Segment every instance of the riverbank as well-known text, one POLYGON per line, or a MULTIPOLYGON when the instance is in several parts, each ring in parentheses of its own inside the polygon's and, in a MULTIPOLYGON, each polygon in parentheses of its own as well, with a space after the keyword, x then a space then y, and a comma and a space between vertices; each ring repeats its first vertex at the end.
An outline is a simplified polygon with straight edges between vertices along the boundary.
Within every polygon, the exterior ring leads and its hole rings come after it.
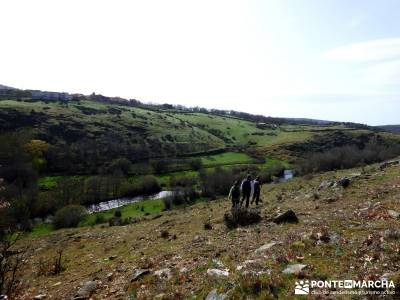
MULTIPOLYGON (((161 213, 165 210, 165 206, 162 198, 160 199, 150 199, 129 204, 120 207, 98 212, 95 212, 86 216, 86 217, 83 221, 79 223, 78 227, 88 227, 97 225, 102 224, 106 224, 114 215, 115 209, 121 211, 121 215, 122 219, 126 219, 130 218, 133 219, 137 218, 138 219, 149 216, 153 216, 161 213)), ((32 231, 26 233, 26 237, 34 237, 43 236, 57 230, 49 223, 36 224, 38 225, 33 226, 32 231)), ((187 207, 187 205, 172 205, 171 210, 183 209, 187 207)), ((204 198, 200 198, 194 203, 206 202, 211 200, 204 198)))

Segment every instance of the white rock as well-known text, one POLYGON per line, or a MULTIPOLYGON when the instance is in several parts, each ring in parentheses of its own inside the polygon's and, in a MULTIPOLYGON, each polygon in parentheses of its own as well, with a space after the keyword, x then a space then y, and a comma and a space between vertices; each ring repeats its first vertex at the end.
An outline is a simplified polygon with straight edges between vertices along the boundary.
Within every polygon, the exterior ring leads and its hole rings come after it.
POLYGON ((395 219, 398 219, 400 217, 400 213, 396 211, 392 210, 388 210, 388 214, 391 215, 389 216, 395 219))
POLYGON ((78 290, 77 295, 77 296, 82 297, 87 297, 91 295, 97 288, 98 287, 97 282, 93 281, 88 281, 78 290))
POLYGON ((292 264, 294 265, 289 265, 285 270, 281 271, 286 274, 298 274, 308 265, 302 264, 292 264))
POLYGON ((224 300, 226 298, 226 294, 219 294, 218 295, 217 290, 213 289, 215 290, 213 290, 209 293, 205 299, 206 300, 224 300))
POLYGON ((268 250, 279 243, 275 242, 271 242, 269 243, 268 243, 262 246, 255 250, 255 253, 260 253, 265 251, 268 250))
POLYGON ((224 264, 218 259, 214 259, 212 260, 215 265, 219 268, 225 268, 224 264))
POLYGON ((168 268, 163 268, 165 269, 161 269, 154 272, 154 275, 158 276, 160 279, 164 279, 168 280, 172 277, 171 270, 168 268))
POLYGON ((229 270, 225 269, 226 270, 214 269, 208 269, 207 272, 208 275, 210 276, 219 278, 224 277, 228 277, 229 275, 229 270))

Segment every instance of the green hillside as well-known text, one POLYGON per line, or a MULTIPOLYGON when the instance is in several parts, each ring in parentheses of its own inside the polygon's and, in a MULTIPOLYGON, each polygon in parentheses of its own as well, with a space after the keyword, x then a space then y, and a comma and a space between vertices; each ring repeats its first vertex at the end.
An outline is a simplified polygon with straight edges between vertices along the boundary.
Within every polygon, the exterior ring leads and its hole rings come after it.
MULTIPOLYGON (((23 98, 19 99, 0 101, 0 130, 2 134, 9 132, 23 133, 31 139, 39 139, 45 141, 51 146, 48 153, 49 161, 46 173, 94 174, 117 158, 124 157, 137 164, 137 169, 143 169, 142 161, 176 158, 180 159, 225 152, 240 152, 264 158, 271 154, 271 149, 282 148, 281 146, 309 140, 336 131, 362 133, 357 129, 344 124, 319 125, 282 123, 278 124, 266 124, 225 115, 219 115, 208 112, 190 112, 153 106, 131 106, 85 99, 76 101, 42 101, 23 98), (68 167, 63 163, 68 160, 68 167)), ((230 164, 244 162, 250 162, 248 158, 240 160, 233 156, 223 157, 221 164, 230 164)), ((202 157, 203 162, 207 165, 214 164, 202 157)))
MULTIPOLYGON (((70 204, 88 205, 122 197, 132 197, 153 194, 163 190, 185 190, 185 200, 178 200, 179 204, 190 203, 199 199, 214 199, 219 195, 225 195, 233 181, 243 177, 248 173, 261 177, 263 181, 269 182, 282 175, 285 168, 294 168, 305 172, 322 171, 362 165, 391 158, 399 154, 399 136, 360 124, 274 118, 232 111, 207 110, 199 108, 191 109, 169 105, 147 105, 134 100, 126 100, 95 95, 88 96, 46 92, 37 92, 44 97, 54 97, 58 99, 35 99, 36 92, 13 90, 0 93, 0 176, 17 191, 22 186, 26 191, 26 218, 45 217, 70 204), (343 163, 334 157, 350 157, 343 163), (318 156, 322 151, 324 157, 318 156)), ((21 202, 19 194, 13 193, 10 197, 16 204, 21 202)))

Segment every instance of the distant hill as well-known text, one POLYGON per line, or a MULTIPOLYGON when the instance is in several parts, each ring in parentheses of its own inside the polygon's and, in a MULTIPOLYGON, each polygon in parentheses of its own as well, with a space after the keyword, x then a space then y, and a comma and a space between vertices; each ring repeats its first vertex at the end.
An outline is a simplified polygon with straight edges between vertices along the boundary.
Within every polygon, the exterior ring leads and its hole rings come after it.
POLYGON ((341 122, 315 119, 305 118, 291 118, 275 117, 260 115, 256 115, 244 112, 232 110, 208 109, 201 107, 187 107, 182 105, 160 104, 147 104, 135 99, 126 99, 119 97, 110 97, 99 94, 92 93, 91 95, 73 94, 62 92, 45 91, 35 90, 22 90, 10 87, 4 85, 0 85, 0 96, 0 100, 4 100, 30 98, 37 101, 41 100, 46 101, 61 101, 66 102, 71 101, 90 100, 110 104, 126 106, 140 107, 146 109, 155 110, 153 109, 171 110, 190 113, 203 113, 221 116, 233 117, 253 122, 272 124, 289 124, 328 125, 343 125, 350 128, 369 129, 373 129, 373 127, 364 124, 349 122, 341 122))
POLYGON ((0 84, 0 90, 14 90, 15 88, 7 86, 0 84))
POLYGON ((400 125, 385 125, 381 126, 377 126, 377 127, 382 129, 386 131, 398 134, 400 134, 400 125))
POLYGON ((10 133, 27 133, 32 138, 43 140, 51 145, 48 154, 48 171, 76 174, 97 173, 115 159, 126 158, 139 165, 136 169, 146 172, 149 161, 154 169, 165 169, 166 162, 176 170, 180 169, 181 162, 172 159, 193 159, 203 155, 234 152, 245 153, 261 161, 270 156, 287 160, 291 159, 290 153, 295 154, 313 149, 318 150, 323 136, 335 146, 352 143, 360 139, 369 140, 371 135, 377 134, 377 128, 359 124, 306 119, 293 119, 270 117, 229 110, 220 110, 200 108, 190 108, 168 104, 154 105, 146 104, 134 99, 125 99, 94 94, 86 95, 30 90, 2 89, 0 93, 0 135, 10 133), (298 143, 302 145, 293 148, 288 146, 298 143), (347 135, 339 138, 337 132, 347 135), (307 142, 315 139, 319 140, 312 144, 307 142), (146 165, 140 165, 144 160, 146 165))

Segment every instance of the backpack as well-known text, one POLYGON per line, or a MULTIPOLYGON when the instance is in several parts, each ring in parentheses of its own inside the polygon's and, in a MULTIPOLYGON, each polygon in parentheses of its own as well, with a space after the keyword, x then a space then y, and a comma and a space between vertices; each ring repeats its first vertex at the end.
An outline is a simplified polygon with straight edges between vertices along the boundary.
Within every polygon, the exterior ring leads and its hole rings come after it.
POLYGON ((241 198, 240 197, 240 186, 238 185, 234 185, 232 188, 232 193, 231 195, 233 199, 241 198))
POLYGON ((253 184, 254 192, 258 192, 256 193, 260 192, 260 183, 258 181, 254 181, 254 186, 253 184))
POLYGON ((246 179, 246 180, 243 181, 242 186, 242 190, 243 192, 247 192, 251 191, 251 181, 246 179))

